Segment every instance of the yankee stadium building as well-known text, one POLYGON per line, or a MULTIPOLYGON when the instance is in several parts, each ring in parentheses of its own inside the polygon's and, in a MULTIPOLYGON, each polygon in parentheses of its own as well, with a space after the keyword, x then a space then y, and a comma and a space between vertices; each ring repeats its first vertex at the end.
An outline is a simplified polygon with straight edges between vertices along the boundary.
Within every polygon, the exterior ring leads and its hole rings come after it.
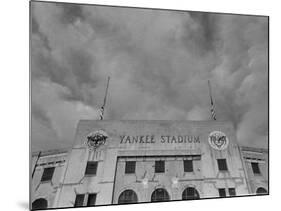
POLYGON ((264 194, 268 194, 268 150, 239 146, 236 137, 236 132, 231 122, 217 121, 183 121, 157 120, 153 121, 139 120, 81 120, 78 124, 72 149, 34 153, 32 157, 32 168, 31 193, 32 209, 72 207, 148 202, 178 200, 184 200, 219 197, 264 194))

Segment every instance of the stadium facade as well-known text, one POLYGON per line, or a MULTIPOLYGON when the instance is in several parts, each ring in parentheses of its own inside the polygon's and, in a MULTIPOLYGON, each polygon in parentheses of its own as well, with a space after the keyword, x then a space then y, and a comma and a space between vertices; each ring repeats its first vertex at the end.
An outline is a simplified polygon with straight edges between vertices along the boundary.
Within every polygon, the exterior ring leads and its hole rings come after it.
POLYGON ((123 120, 119 121, 109 120, 81 120, 78 124, 72 149, 51 151, 32 154, 32 167, 33 173, 31 183, 31 200, 33 209, 88 206, 160 201, 181 200, 263 194, 268 194, 268 150, 238 146, 235 129, 230 122, 218 121, 171 121, 161 120, 157 121, 135 120, 123 120))

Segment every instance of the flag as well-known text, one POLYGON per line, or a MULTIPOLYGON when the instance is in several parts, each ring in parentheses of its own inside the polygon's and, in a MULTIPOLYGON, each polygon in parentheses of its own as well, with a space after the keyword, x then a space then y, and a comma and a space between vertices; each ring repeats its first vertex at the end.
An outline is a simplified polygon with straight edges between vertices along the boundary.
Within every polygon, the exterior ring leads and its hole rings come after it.
POLYGON ((210 82, 208 79, 209 92, 211 104, 211 118, 214 120, 216 120, 216 116, 214 104, 212 97, 212 95, 210 82))
POLYGON ((211 99, 211 118, 214 120, 216 120, 216 115, 213 101, 211 99))
POLYGON ((102 106, 99 111, 100 111, 99 117, 100 115, 100 120, 103 120, 104 111, 104 107, 102 106))

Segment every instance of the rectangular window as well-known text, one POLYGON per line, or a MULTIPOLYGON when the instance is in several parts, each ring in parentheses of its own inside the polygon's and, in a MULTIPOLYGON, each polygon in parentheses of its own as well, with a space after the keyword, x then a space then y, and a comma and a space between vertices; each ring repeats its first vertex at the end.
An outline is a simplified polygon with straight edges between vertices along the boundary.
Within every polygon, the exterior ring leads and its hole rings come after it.
POLYGON ((227 171, 228 170, 227 165, 226 159, 217 159, 218 167, 219 171, 227 171))
POLYGON ((184 160, 184 172, 193 172, 193 161, 191 160, 184 160))
POLYGON ((96 202, 96 194, 90 194, 89 193, 88 198, 87 206, 94 206, 96 202))
POLYGON ((135 173, 135 169, 136 163, 135 161, 126 161, 125 166, 125 174, 130 174, 135 173))
POLYGON ((228 189, 229 193, 229 196, 236 196, 236 193, 235 188, 230 188, 228 189))
POLYGON ((85 175, 96 175, 97 172, 98 162, 94 161, 88 161, 86 168, 85 175))
POLYGON ((155 173, 164 173, 165 171, 165 161, 155 161, 155 173))
POLYGON ((50 167, 48 168, 44 168, 44 170, 41 178, 41 182, 50 181, 51 181, 54 173, 55 167, 50 167))
POLYGON ((252 162, 251 163, 252 169, 254 174, 261 174, 260 169, 258 163, 252 162))
POLYGON ((76 197, 74 205, 74 207, 79 207, 83 206, 85 195, 83 194, 77 194, 76 197))
POLYGON ((224 188, 220 188, 219 190, 218 188, 219 194, 219 196, 222 197, 226 197, 226 190, 224 188))

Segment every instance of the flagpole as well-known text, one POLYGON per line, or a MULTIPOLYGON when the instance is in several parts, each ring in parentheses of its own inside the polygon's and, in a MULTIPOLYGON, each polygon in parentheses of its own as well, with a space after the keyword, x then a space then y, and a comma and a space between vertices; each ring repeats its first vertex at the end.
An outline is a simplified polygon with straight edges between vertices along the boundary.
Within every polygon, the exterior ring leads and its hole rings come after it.
POLYGON ((108 76, 107 84, 104 98, 103 104, 100 109, 100 120, 103 120, 104 116, 103 118, 106 103, 108 91, 109 85, 110 77, 108 76))

